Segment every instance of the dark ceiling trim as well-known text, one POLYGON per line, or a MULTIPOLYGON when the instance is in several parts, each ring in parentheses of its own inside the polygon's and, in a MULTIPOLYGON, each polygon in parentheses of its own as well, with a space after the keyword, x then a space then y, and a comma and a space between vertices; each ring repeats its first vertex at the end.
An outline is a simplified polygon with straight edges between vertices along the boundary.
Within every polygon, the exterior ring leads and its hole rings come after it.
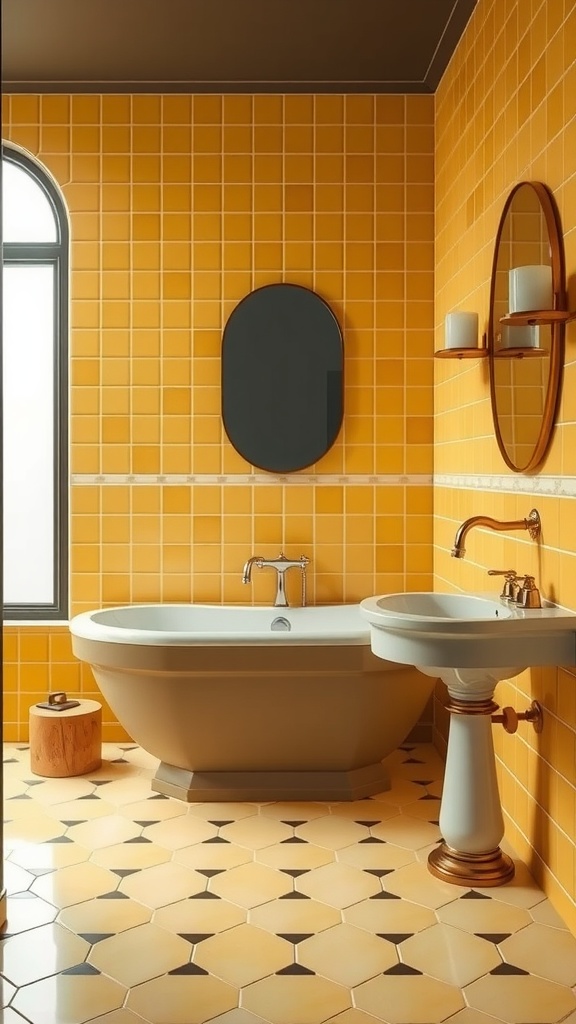
POLYGON ((12 81, 3 79, 2 90, 5 94, 146 94, 293 94, 395 94, 418 93, 431 94, 434 90, 427 81, 328 82, 324 81, 300 82, 239 82, 235 81, 211 82, 166 82, 156 81, 144 82, 116 81, 91 82, 79 81, 12 81))
POLYGON ((455 4, 444 31, 424 77, 424 81, 429 92, 435 92, 469 20, 477 4, 477 0, 460 0, 455 4))

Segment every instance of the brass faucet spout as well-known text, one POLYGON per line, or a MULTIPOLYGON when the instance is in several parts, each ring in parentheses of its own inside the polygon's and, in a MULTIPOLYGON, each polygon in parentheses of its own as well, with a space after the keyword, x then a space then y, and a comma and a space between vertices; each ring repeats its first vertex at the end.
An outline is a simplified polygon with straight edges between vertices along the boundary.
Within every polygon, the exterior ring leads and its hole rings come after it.
POLYGON ((540 536, 541 528, 540 516, 536 509, 532 509, 527 518, 510 521, 500 521, 490 517, 481 515, 472 517, 466 520, 458 529, 455 536, 454 545, 451 551, 452 557, 461 558, 465 555, 464 541, 469 531, 475 527, 486 527, 495 531, 501 532, 515 530, 528 530, 532 539, 536 539, 540 536))

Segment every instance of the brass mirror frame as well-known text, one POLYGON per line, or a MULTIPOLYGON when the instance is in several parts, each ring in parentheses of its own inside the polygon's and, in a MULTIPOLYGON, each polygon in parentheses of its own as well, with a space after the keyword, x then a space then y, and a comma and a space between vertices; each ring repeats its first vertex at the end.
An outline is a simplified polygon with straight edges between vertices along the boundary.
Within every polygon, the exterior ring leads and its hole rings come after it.
POLYGON ((499 250, 506 219, 515 196, 519 189, 529 185, 537 195, 545 219, 550 245, 554 310, 565 310, 567 302, 565 280, 565 262, 562 232, 559 214, 552 194, 544 183, 536 181, 521 181, 511 190, 502 212, 495 241, 491 278, 489 318, 487 338, 492 416, 496 440, 501 454, 507 466, 515 472, 528 472, 537 468, 545 458, 551 442, 561 390, 564 359, 565 322, 551 320, 551 336, 550 369, 540 431, 530 458, 524 466, 517 466, 508 454, 499 425, 496 398, 495 369, 495 327, 494 318, 496 277, 499 250))

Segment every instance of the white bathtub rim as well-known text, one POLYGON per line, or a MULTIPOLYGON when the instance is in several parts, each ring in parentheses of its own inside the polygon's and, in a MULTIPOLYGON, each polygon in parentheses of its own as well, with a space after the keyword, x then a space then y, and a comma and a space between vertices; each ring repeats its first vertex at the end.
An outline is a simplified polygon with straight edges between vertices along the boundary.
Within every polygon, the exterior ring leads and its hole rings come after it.
POLYGON ((370 629, 360 615, 359 604, 310 606, 306 608, 274 608, 268 605, 229 605, 152 602, 101 608, 78 614, 71 619, 69 628, 72 635, 82 639, 105 643, 144 646, 204 647, 317 646, 370 646, 370 629), (166 611, 172 609, 196 609, 231 616, 239 611, 257 614, 271 622, 278 617, 289 619, 296 613, 296 618, 303 618, 302 613, 315 615, 337 609, 348 610, 351 623, 340 629, 323 624, 314 630, 291 629, 287 631, 264 628, 244 630, 224 628, 220 630, 179 630, 136 628, 99 622, 97 617, 106 614, 121 613, 126 610, 132 612, 142 609, 149 611, 156 608, 166 611), (359 619, 355 623, 356 611, 359 619))

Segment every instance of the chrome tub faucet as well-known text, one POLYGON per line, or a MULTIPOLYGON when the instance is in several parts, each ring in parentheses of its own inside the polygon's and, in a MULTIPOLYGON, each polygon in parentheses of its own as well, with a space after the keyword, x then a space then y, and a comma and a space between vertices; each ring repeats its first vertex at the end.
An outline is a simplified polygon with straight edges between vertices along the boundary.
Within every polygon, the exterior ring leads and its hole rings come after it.
POLYGON ((277 571, 277 589, 274 603, 274 607, 289 607, 285 589, 285 575, 288 570, 294 568, 300 569, 302 576, 302 606, 306 606, 306 568, 311 560, 303 554, 299 560, 290 560, 281 552, 277 559, 267 559, 261 556, 253 556, 248 559, 243 568, 242 581, 245 585, 251 582, 252 569, 254 565, 258 568, 271 568, 277 571))

